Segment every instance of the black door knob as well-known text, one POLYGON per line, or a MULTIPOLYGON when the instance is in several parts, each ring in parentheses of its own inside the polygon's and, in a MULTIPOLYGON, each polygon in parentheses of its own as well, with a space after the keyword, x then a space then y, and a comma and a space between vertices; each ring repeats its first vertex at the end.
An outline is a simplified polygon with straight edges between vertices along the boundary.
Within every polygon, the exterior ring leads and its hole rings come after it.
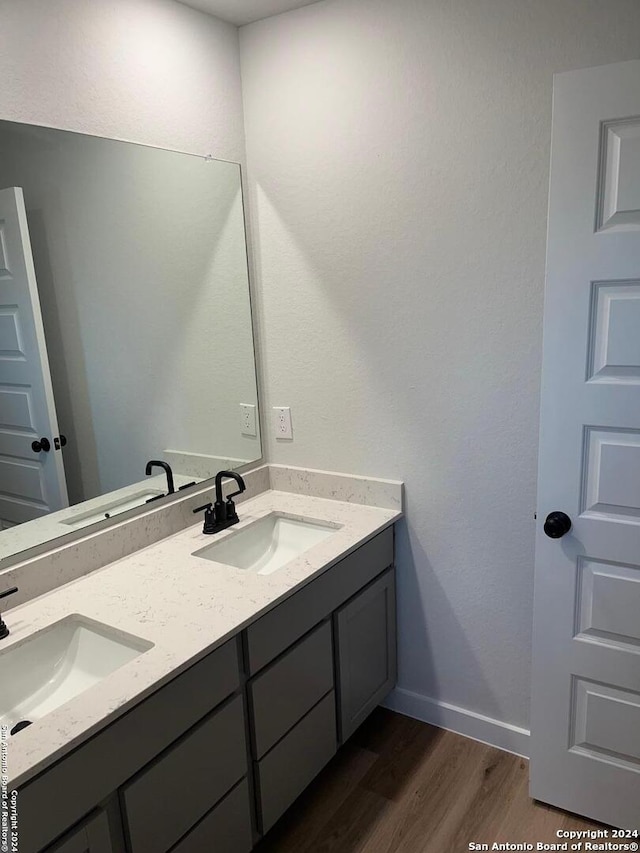
POLYGON ((558 539, 568 533, 572 526, 572 522, 568 515, 561 511, 554 511, 549 514, 545 520, 544 525, 544 531, 547 536, 553 539, 558 539))
POLYGON ((54 446, 55 450, 59 450, 67 445, 67 441, 66 437, 62 434, 59 436, 54 438, 54 446))
POLYGON ((36 453, 45 452, 49 452, 51 448, 50 442, 45 436, 39 440, 33 441, 31 446, 33 451, 36 453))

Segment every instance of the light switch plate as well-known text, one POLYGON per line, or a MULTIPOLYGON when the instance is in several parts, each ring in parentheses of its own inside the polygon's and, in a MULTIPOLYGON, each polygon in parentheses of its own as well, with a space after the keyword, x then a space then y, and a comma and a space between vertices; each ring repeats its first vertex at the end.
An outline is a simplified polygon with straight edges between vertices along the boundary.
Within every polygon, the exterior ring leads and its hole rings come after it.
POLYGON ((293 440, 291 417, 290 407, 273 407, 274 423, 276 438, 293 440))
POLYGON ((244 404, 240 403, 241 423, 241 433, 248 436, 257 436, 256 419, 256 406, 252 404, 244 404))

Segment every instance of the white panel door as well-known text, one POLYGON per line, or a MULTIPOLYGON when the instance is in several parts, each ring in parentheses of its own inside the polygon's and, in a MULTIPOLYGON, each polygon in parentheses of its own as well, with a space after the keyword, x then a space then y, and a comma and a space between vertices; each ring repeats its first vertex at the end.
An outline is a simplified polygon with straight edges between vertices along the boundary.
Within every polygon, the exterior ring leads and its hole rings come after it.
POLYGON ((535 592, 532 715, 531 796, 619 827, 640 829, 640 60, 558 75, 555 79, 545 311, 535 592), (545 521, 554 510, 569 515, 573 527, 565 534, 562 517, 545 521))
POLYGON ((56 446, 59 435, 38 294, 22 190, 18 188, 0 189, 0 527, 8 527, 68 506, 67 492, 61 451, 56 446), (40 445, 51 445, 48 451, 34 449, 33 444, 44 438, 40 445))

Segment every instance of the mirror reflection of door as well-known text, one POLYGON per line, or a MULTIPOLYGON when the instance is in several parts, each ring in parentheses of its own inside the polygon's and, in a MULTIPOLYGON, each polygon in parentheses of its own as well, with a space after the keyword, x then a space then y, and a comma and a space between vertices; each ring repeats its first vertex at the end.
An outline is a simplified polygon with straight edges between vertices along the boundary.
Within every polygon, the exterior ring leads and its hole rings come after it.
POLYGON ((39 299, 22 189, 14 187, 0 190, 0 523, 0 528, 5 529, 69 506, 62 454, 53 444, 59 434, 39 299))

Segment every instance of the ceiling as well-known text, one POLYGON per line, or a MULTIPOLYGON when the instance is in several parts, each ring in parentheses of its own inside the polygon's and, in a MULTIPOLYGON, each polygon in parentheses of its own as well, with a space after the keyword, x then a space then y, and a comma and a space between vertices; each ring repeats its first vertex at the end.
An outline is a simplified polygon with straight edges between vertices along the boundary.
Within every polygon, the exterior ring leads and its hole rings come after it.
POLYGON ((177 0, 190 7, 213 15, 223 20, 239 26, 317 2, 317 0, 177 0))

